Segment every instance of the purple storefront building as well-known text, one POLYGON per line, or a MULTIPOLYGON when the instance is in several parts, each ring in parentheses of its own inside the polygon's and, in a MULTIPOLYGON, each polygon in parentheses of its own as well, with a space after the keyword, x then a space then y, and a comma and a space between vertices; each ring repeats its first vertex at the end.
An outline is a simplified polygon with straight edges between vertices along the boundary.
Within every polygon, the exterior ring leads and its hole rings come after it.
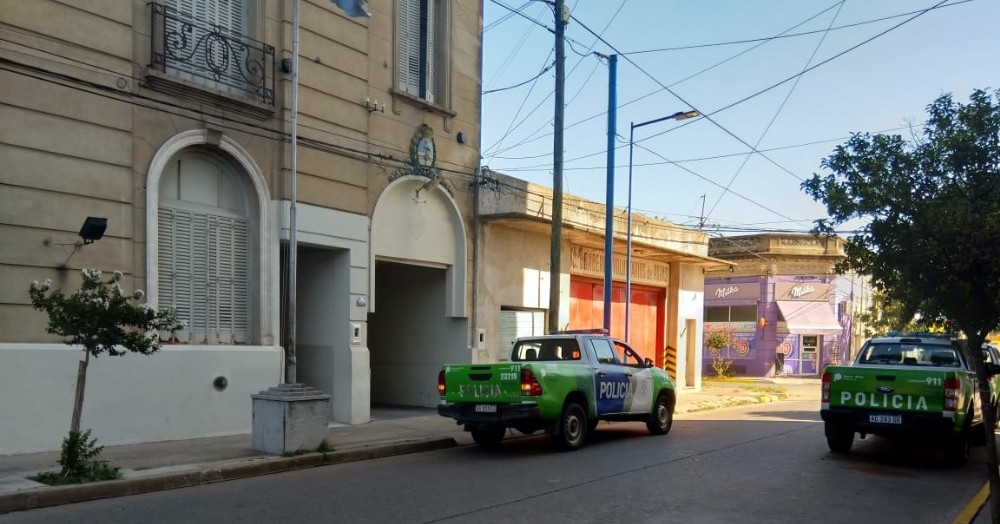
MULTIPOLYGON (((842 363, 849 359, 851 324, 850 308, 842 293, 838 293, 838 279, 831 272, 837 257, 831 257, 826 240, 804 235, 784 235, 731 236, 727 241, 735 246, 732 237, 740 240, 741 253, 726 249, 724 244, 710 256, 725 257, 741 265, 746 252, 767 263, 751 262, 741 272, 762 268, 758 275, 739 275, 735 269, 726 276, 718 272, 705 276, 705 295, 704 334, 722 328, 729 332, 732 342, 729 347, 715 351, 704 344, 704 374, 710 376, 716 373, 715 363, 720 360, 732 360, 728 371, 735 376, 767 377, 780 375, 799 376, 816 376, 826 365, 842 363), (820 274, 802 274, 811 269, 820 274)), ((831 247, 842 257, 839 238, 831 247)))

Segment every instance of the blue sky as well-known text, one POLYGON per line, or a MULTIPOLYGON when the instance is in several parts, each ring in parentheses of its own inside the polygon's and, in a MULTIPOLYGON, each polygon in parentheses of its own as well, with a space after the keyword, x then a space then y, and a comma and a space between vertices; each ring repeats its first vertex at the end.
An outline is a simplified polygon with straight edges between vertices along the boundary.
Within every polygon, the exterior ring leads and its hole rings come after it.
MULTIPOLYGON (((706 231, 728 234, 766 230, 808 231, 813 220, 826 216, 825 208, 800 190, 801 181, 823 171, 819 163, 853 132, 889 132, 909 137, 924 122, 926 105, 945 92, 964 102, 975 88, 1000 88, 997 53, 1000 49, 1000 2, 993 0, 947 0, 934 10, 941 0, 697 0, 565 0, 573 16, 567 28, 564 190, 601 203, 606 198, 608 64, 592 52, 608 55, 619 51, 617 83, 617 132, 615 206, 626 207, 630 123, 640 123, 694 108, 709 116, 680 122, 668 121, 635 128, 632 209, 695 228, 703 219, 706 231), (787 82, 742 102, 746 98, 790 78, 787 82), (710 45, 757 39, 770 40, 721 45, 710 45), (587 28, 608 42, 600 42, 587 28)), ((484 0, 483 165, 506 174, 552 187, 554 68, 538 76, 554 59, 553 10, 542 1, 484 0)))

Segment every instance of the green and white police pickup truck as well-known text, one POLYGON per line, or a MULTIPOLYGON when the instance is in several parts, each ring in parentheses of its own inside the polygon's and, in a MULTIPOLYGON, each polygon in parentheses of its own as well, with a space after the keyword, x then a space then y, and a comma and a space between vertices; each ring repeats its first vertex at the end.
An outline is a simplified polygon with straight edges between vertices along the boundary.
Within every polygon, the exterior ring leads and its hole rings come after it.
POLYGON ((837 454, 850 452, 856 432, 862 437, 871 434, 894 438, 941 443, 948 462, 959 466, 967 461, 970 437, 982 431, 983 418, 976 377, 963 341, 931 336, 873 338, 866 342, 851 366, 830 366, 825 369, 822 378, 821 414, 829 449, 837 454))
POLYGON ((515 341, 508 361, 491 364, 445 365, 439 374, 438 388, 441 399, 438 409, 440 415, 454 419, 469 432, 480 446, 498 446, 510 427, 528 435, 541 430, 551 435, 558 445, 567 450, 579 449, 600 421, 645 421, 649 432, 656 435, 665 434, 671 429, 675 404, 675 383, 668 374, 640 356, 624 342, 592 331, 520 338, 515 341))

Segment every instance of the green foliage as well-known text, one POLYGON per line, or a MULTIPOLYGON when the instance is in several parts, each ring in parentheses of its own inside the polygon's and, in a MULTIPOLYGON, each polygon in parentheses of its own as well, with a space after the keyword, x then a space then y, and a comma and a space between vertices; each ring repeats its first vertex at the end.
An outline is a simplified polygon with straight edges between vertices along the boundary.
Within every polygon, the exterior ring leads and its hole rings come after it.
POLYGON ((864 334, 865 338, 870 338, 878 335, 883 336, 890 332, 923 332, 930 331, 930 327, 923 322, 916 316, 914 311, 898 301, 893 301, 885 292, 874 290, 871 299, 871 307, 859 315, 859 319, 866 327, 864 334))
POLYGON ((732 342, 732 335, 724 326, 710 330, 705 335, 705 345, 715 354, 721 350, 730 346, 732 342))
POLYGON ((59 463, 62 467, 61 472, 45 472, 35 476, 33 480, 50 485, 77 484, 96 481, 117 479, 121 477, 120 468, 110 465, 105 461, 97 459, 104 446, 97 446, 95 438, 91 438, 91 430, 81 432, 70 432, 62 443, 59 463))
POLYGON ((705 333, 705 345, 709 348, 712 359, 712 368, 717 378, 721 380, 725 380, 732 376, 731 368, 733 363, 732 359, 721 356, 721 350, 730 346, 733 340, 733 335, 729 330, 724 327, 719 327, 710 330, 705 333))
POLYGON ((724 381, 729 379, 732 375, 732 371, 731 369, 733 361, 732 359, 719 356, 713 356, 712 367, 716 378, 724 381))
POLYGON ((929 117, 921 137, 911 143, 896 135, 855 134, 821 163, 833 173, 825 176, 815 175, 801 185, 806 193, 825 204, 831 219, 817 221, 817 232, 833 234, 834 227, 856 219, 866 222, 845 243, 847 258, 837 269, 851 269, 871 276, 874 287, 905 312, 919 314, 923 322, 949 330, 962 329, 970 338, 970 345, 980 343, 1000 322, 1000 94, 978 90, 973 93, 968 104, 955 103, 950 95, 942 96, 928 106, 929 117))
POLYGON ((68 338, 65 343, 82 345, 89 354, 96 357, 105 352, 113 356, 119 356, 132 352, 148 355, 158 350, 160 346, 160 331, 173 333, 182 327, 178 322, 174 310, 158 310, 146 303, 138 303, 143 297, 141 290, 126 296, 120 285, 122 273, 116 271, 110 279, 103 281, 101 271, 82 269, 82 287, 68 295, 57 289, 49 293, 51 281, 31 283, 29 293, 33 307, 47 313, 49 317, 47 332, 68 338))

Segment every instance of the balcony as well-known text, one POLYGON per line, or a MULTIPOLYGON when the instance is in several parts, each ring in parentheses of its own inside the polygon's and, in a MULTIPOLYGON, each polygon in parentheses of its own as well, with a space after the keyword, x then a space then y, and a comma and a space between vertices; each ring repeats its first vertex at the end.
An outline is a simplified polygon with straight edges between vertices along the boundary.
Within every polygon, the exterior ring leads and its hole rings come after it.
POLYGON ((151 5, 151 60, 147 81, 152 87, 182 95, 204 98, 206 94, 213 102, 225 105, 242 104, 255 113, 261 113, 261 108, 271 112, 275 103, 274 85, 275 67, 275 50, 273 46, 233 32, 221 26, 189 18, 167 6, 155 2, 151 5), (192 88, 203 91, 201 95, 192 92, 192 88))

